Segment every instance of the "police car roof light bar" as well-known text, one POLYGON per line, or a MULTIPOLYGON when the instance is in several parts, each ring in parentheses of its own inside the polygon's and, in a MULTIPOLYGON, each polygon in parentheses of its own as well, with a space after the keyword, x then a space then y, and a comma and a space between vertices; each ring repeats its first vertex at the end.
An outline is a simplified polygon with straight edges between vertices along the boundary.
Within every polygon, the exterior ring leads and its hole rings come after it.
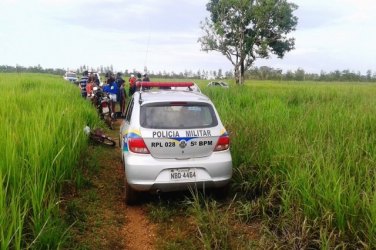
POLYGON ((193 82, 151 82, 139 81, 141 82, 136 82, 136 87, 139 88, 139 102, 141 105, 143 101, 142 98, 142 94, 143 88, 150 88, 157 87, 162 88, 181 87, 187 87, 190 89, 191 86, 195 86, 193 82))
POLYGON ((137 87, 163 87, 189 87, 194 86, 194 83, 192 82, 137 82, 137 87))

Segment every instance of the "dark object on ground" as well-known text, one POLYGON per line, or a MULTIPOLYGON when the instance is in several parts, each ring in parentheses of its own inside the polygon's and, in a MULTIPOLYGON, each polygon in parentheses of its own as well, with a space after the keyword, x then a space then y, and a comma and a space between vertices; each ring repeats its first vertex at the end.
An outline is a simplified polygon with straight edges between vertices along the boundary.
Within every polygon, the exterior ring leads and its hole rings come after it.
POLYGON ((91 140, 92 141, 96 143, 100 143, 109 146, 115 146, 116 144, 116 142, 110 137, 104 134, 104 132, 100 129, 98 128, 92 131, 91 131, 89 135, 91 140))

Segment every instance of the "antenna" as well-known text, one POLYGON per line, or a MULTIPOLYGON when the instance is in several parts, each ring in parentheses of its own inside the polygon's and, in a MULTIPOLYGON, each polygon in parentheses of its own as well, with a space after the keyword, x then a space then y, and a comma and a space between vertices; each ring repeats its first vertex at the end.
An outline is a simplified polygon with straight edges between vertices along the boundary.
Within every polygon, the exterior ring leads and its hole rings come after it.
POLYGON ((148 17, 148 35, 147 44, 145 57, 144 64, 145 65, 144 68, 144 73, 147 73, 147 62, 149 50, 150 38, 150 17, 148 17))
POLYGON ((142 93, 140 90, 139 95, 139 104, 141 105, 143 101, 142 98, 142 93))

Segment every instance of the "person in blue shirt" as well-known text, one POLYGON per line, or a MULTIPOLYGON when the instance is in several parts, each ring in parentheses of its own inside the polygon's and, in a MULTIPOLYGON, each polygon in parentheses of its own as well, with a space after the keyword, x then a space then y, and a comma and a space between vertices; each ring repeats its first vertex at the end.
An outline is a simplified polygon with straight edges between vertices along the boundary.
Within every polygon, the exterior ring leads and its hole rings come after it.
POLYGON ((119 92, 117 98, 118 103, 119 101, 120 111, 120 115, 122 118, 125 114, 125 103, 126 99, 125 90, 125 82, 120 72, 118 72, 116 77, 115 81, 119 89, 119 92))
POLYGON ((111 72, 107 72, 106 74, 107 84, 103 87, 103 91, 109 94, 111 113, 111 115, 114 119, 115 117, 115 108, 117 100, 117 96, 119 92, 119 89, 115 81, 115 79, 112 73, 111 72))

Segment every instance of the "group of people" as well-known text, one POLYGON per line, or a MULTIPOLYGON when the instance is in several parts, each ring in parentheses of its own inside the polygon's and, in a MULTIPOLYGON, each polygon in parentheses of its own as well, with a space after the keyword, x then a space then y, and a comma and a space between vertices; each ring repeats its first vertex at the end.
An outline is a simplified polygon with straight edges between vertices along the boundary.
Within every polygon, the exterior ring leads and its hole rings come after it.
MULTIPOLYGON (((111 72, 107 72, 105 75, 106 81, 103 87, 103 91, 109 94, 111 105, 111 109, 115 114, 116 107, 116 103, 119 103, 120 109, 120 113, 122 117, 125 115, 126 99, 127 96, 125 88, 126 81, 122 78, 122 74, 119 72, 115 75, 111 72)), ((81 94, 83 98, 91 97, 93 95, 93 91, 94 87, 100 87, 100 81, 97 74, 91 73, 90 76, 88 71, 85 71, 79 82, 79 86, 81 90, 81 94)), ((137 82, 144 81, 150 81, 149 76, 145 73, 142 79, 141 73, 137 73, 137 78, 133 73, 128 80, 129 84, 129 96, 132 96, 137 90, 137 82)))
POLYGON ((132 73, 129 79, 128 78, 129 84, 129 96, 132 96, 137 90, 137 82, 149 82, 150 80, 150 79, 146 73, 143 76, 143 78, 141 78, 141 73, 137 73, 137 77, 133 74, 132 73))
POLYGON ((100 85, 100 81, 98 77, 98 75, 91 73, 90 76, 88 71, 84 71, 82 76, 79 82, 79 86, 81 90, 81 95, 85 98, 92 93, 93 89, 94 86, 98 86, 100 85))

